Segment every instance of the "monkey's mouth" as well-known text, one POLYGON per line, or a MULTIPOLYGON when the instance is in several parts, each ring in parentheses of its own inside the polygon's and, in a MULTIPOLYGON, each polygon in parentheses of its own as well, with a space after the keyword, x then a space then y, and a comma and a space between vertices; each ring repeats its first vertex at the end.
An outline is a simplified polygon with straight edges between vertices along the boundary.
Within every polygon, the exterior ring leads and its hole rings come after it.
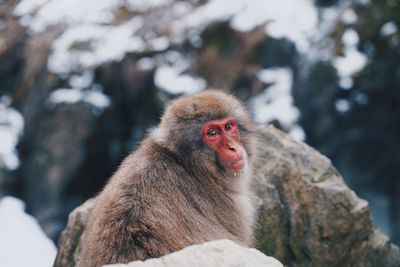
POLYGON ((243 169, 245 165, 245 161, 243 157, 244 156, 242 156, 237 159, 233 161, 229 162, 229 167, 234 170, 239 170, 243 169))

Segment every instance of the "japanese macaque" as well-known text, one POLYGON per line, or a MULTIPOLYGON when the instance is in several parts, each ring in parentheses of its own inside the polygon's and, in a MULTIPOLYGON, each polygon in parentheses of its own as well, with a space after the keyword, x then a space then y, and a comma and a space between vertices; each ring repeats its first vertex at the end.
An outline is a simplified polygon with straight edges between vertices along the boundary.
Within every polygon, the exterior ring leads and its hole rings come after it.
POLYGON ((219 91, 207 90, 197 94, 174 100, 167 108, 158 127, 152 130, 136 151, 127 157, 99 195, 83 236, 81 257, 78 265, 82 267, 100 266, 115 263, 126 263, 131 261, 159 257, 191 245, 217 239, 230 239, 244 245, 251 245, 254 216, 250 178, 255 151, 255 129, 248 114, 240 102, 233 97, 219 91))

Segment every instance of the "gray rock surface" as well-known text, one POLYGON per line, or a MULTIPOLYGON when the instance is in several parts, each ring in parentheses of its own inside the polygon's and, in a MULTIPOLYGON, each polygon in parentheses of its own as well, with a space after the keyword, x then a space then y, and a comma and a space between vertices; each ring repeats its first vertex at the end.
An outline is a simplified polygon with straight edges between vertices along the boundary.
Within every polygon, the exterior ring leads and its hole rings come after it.
MULTIPOLYGON (((400 267, 400 253, 398 248, 391 243, 389 239, 375 228, 372 223, 367 202, 357 197, 354 192, 347 187, 342 178, 328 159, 306 145, 295 141, 287 135, 271 126, 260 131, 260 159, 257 167, 254 186, 257 193, 259 209, 256 233, 256 248, 268 255, 275 257, 287 266, 338 266, 367 267, 371 266, 400 267)), ((79 254, 80 237, 94 202, 90 200, 72 213, 67 227, 64 231, 58 245, 59 249, 55 267, 74 266, 79 254)))
POLYGON ((57 256, 54 263, 54 266, 65 267, 71 267, 76 266, 78 261, 81 247, 80 246, 81 236, 84 230, 95 202, 95 199, 90 199, 70 213, 67 227, 62 233, 59 240, 59 246, 57 256))
POLYGON ((126 264, 106 265, 109 267, 177 267, 202 267, 206 266, 211 267, 234 267, 238 266, 245 267, 283 267, 283 265, 276 259, 267 256, 255 249, 243 247, 230 240, 218 240, 196 245, 190 246, 179 251, 162 257, 157 259, 151 259, 144 261, 137 261, 126 264))
POLYGON ((257 168, 254 187, 260 200, 258 227, 256 231, 256 247, 265 253, 281 260, 285 265, 296 266, 400 266, 400 256, 399 249, 390 242, 386 236, 381 233, 373 226, 367 202, 357 197, 353 191, 348 188, 343 179, 327 158, 308 146, 297 142, 282 132, 271 127, 261 130, 260 160, 257 168))

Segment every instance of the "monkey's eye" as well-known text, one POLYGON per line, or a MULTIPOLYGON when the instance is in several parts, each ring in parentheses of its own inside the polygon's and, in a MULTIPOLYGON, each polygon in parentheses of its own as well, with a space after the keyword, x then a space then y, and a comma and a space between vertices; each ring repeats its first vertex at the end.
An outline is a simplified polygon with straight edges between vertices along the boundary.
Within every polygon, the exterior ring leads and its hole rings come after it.
POLYGON ((207 135, 210 137, 215 137, 219 134, 217 130, 214 128, 210 128, 209 130, 208 128, 207 135))
POLYGON ((229 123, 225 125, 225 130, 228 131, 232 129, 233 127, 232 123, 229 123))

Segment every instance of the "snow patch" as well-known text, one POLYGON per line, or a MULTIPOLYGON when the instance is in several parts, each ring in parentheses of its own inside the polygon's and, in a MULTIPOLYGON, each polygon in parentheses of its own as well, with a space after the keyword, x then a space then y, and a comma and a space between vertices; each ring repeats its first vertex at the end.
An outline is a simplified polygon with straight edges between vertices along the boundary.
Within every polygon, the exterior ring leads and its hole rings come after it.
MULTIPOLYGON (((140 37, 133 36, 135 32, 143 26, 143 18, 139 16, 132 19, 119 25, 111 25, 114 19, 113 12, 124 4, 124 1, 116 0, 103 1, 91 0, 70 0, 66 1, 62 0, 50 0, 46 1, 34 0, 23 0, 16 7, 13 12, 14 16, 19 16, 21 24, 27 26, 32 34, 36 34, 45 31, 48 27, 59 24, 66 25, 65 31, 53 42, 52 53, 48 60, 48 67, 49 71, 60 75, 95 67, 105 62, 121 60, 127 52, 142 51, 146 48, 144 41, 140 37)), ((161 1, 151 0, 141 1, 137 0, 129 2, 146 2, 150 5, 160 3, 161 1)))
POLYGON ((309 38, 314 34, 317 29, 318 23, 318 17, 317 10, 313 5, 312 1, 306 0, 298 0, 294 1, 288 0, 275 0, 273 1, 263 1, 271 5, 268 7, 269 16, 271 19, 271 23, 266 24, 266 32, 270 35, 276 38, 286 38, 294 42, 297 48, 301 52, 306 52, 310 45, 309 38))
POLYGON ((292 138, 293 138, 298 141, 305 141, 306 135, 302 127, 301 127, 297 124, 296 124, 290 129, 289 134, 292 138))
POLYGON ((299 116, 299 110, 294 105, 291 93, 293 75, 291 69, 287 68, 278 68, 274 69, 267 69, 261 70, 258 74, 258 79, 270 85, 264 92, 254 98, 251 102, 252 111, 255 115, 256 123, 263 124, 277 120, 282 124, 296 140, 304 140, 304 131, 296 123, 299 116))
POLYGON ((139 59, 136 64, 136 65, 139 70, 149 70, 154 69, 156 65, 156 61, 152 58, 148 57, 144 57, 144 58, 139 59))
POLYGON ((348 8, 342 13, 341 20, 344 23, 348 25, 351 25, 356 23, 358 19, 358 17, 354 10, 350 8, 348 8))
POLYGON ((86 24, 68 28, 53 44, 53 51, 48 61, 48 68, 51 72, 61 74, 69 73, 73 71, 79 71, 83 69, 93 68, 107 61, 117 61, 122 60, 126 52, 131 51, 142 51, 145 46, 141 38, 133 36, 133 33, 143 25, 143 19, 140 17, 136 17, 131 20, 118 26, 106 26, 86 24))
POLYGON ((389 36, 397 32, 398 30, 398 28, 395 22, 393 21, 389 21, 382 26, 380 30, 380 35, 383 36, 389 36))
POLYGON ((357 33, 354 29, 347 29, 343 35, 342 40, 344 47, 344 56, 338 56, 333 60, 333 64, 336 68, 338 72, 339 78, 339 84, 344 86, 345 89, 352 85, 352 76, 364 68, 368 61, 366 55, 360 52, 357 48, 359 41, 359 37, 357 33))
POLYGON ((50 104, 54 105, 62 103, 72 104, 78 102, 84 102, 102 110, 110 105, 110 98, 99 91, 91 90, 84 90, 77 88, 61 88, 52 92, 48 99, 50 104))
POLYGON ((84 102, 89 104, 101 111, 108 107, 111 102, 110 98, 103 93, 103 88, 99 85, 93 83, 93 71, 86 70, 81 74, 74 74, 69 77, 68 84, 72 87, 68 88, 60 88, 56 90, 51 93, 48 99, 48 105, 53 106, 62 103, 72 104, 78 102, 84 102))
POLYGON ((10 101, 8 97, 3 96, 0 100, 0 165, 10 170, 16 169, 19 165, 19 161, 17 153, 16 148, 19 138, 22 133, 24 125, 24 121, 22 115, 16 110, 10 107, 9 108, 10 101))
POLYGON ((276 38, 287 38, 293 41, 300 51, 306 51, 309 46, 309 38, 316 30, 318 23, 318 16, 312 0, 239 0, 235 1, 225 0, 211 0, 199 6, 185 2, 174 2, 170 0, 129 0, 125 1, 115 0, 106 1, 88 0, 84 1, 78 0, 22 0, 13 11, 14 15, 21 17, 20 21, 35 33, 41 32, 53 25, 63 24, 67 26, 65 31, 61 35, 53 44, 53 50, 48 62, 48 68, 51 72, 61 75, 96 67, 104 62, 121 60, 127 52, 158 51, 166 49, 170 46, 170 42, 175 43, 189 39, 194 45, 201 46, 200 31, 207 25, 216 21, 230 20, 231 26, 235 29, 241 31, 248 31, 265 24, 266 33, 276 38), (147 18, 138 16, 127 22, 117 25, 111 25, 114 21, 114 12, 124 5, 129 9, 145 13, 149 9, 167 7, 173 3, 170 12, 160 17, 160 21, 150 26, 149 35, 154 34, 151 38, 142 39, 134 34, 138 32, 147 18), (155 32, 165 32, 169 36, 160 36, 155 32), (167 19, 168 24, 162 22, 167 19))
POLYGON ((70 0, 66 1, 62 0, 23 0, 15 7, 13 14, 15 15, 24 17, 25 23, 29 28, 33 34, 42 32, 50 26, 56 25, 60 23, 64 23, 68 25, 74 25, 92 23, 104 24, 105 23, 111 23, 114 17, 112 10, 122 5, 122 1, 118 0, 99 1, 95 0, 87 0, 83 1, 79 0, 70 0), (37 10, 37 11, 33 16, 32 14, 37 10))
POLYGON ((90 86, 92 84, 93 80, 93 72, 89 71, 85 71, 83 74, 79 75, 71 75, 69 79, 69 84, 74 88, 86 88, 90 86))
POLYGON ((172 0, 127 0, 126 2, 128 9, 142 12, 148 10, 148 9, 158 7, 164 5, 172 4, 172 0))
POLYGON ((154 78, 156 86, 161 89, 171 94, 192 94, 201 90, 205 89, 207 86, 207 82, 203 78, 188 74, 193 63, 191 60, 180 53, 176 51, 169 51, 160 55, 156 58, 159 67, 156 69, 154 78))
POLYGON ((182 70, 175 66, 169 66, 165 65, 160 67, 156 70, 155 77, 155 83, 160 89, 164 90, 169 93, 174 94, 192 94, 206 88, 207 84, 205 80, 201 78, 192 76, 187 74, 182 74, 182 70))
POLYGON ((345 31, 342 37, 342 41, 346 47, 350 46, 354 46, 358 45, 359 41, 359 37, 357 32, 353 29, 349 29, 345 31))
POLYGON ((167 49, 169 46, 169 40, 165 37, 160 37, 153 39, 149 41, 148 42, 149 45, 151 50, 157 51, 161 51, 167 49))
POLYGON ((352 88, 354 84, 354 83, 353 79, 349 77, 344 76, 339 79, 339 85, 342 89, 347 90, 352 88))
POLYGON ((56 248, 50 239, 46 237, 35 219, 24 212, 24 203, 18 199, 11 197, 3 197, 0 201, 0 257, 2 266, 11 266, 20 267, 24 266, 39 267, 52 266, 56 255, 56 248))
POLYGON ((49 0, 23 0, 25 1, 20 1, 15 8, 13 13, 15 14, 13 15, 20 16, 27 15, 32 12, 33 12, 39 8, 47 2, 49 0))
POLYGON ((278 38, 285 37, 295 42, 297 47, 300 51, 304 51, 309 47, 308 40, 310 34, 314 32, 318 24, 318 16, 317 11, 310 0, 298 0, 294 1, 290 0, 238 0, 234 1, 226 0, 211 0, 188 14, 181 19, 174 22, 172 27, 173 31, 178 36, 176 39, 182 39, 182 35, 191 28, 195 28, 199 31, 206 25, 213 22, 218 21, 230 20, 233 28, 240 31, 249 31, 260 25, 266 24, 266 30, 269 35, 278 38))
POLYGON ((349 100, 345 99, 337 99, 335 102, 335 107, 337 111, 341 113, 345 113, 349 111, 351 107, 351 104, 349 100))
MULTIPOLYGON (((333 61, 334 65, 337 69, 341 80, 344 79, 348 79, 352 77, 352 75, 362 70, 366 64, 367 63, 367 59, 365 55, 354 48, 350 48, 345 50, 345 55, 342 57, 338 57, 333 61)), ((342 81, 342 83, 347 83, 344 81, 342 81)))

